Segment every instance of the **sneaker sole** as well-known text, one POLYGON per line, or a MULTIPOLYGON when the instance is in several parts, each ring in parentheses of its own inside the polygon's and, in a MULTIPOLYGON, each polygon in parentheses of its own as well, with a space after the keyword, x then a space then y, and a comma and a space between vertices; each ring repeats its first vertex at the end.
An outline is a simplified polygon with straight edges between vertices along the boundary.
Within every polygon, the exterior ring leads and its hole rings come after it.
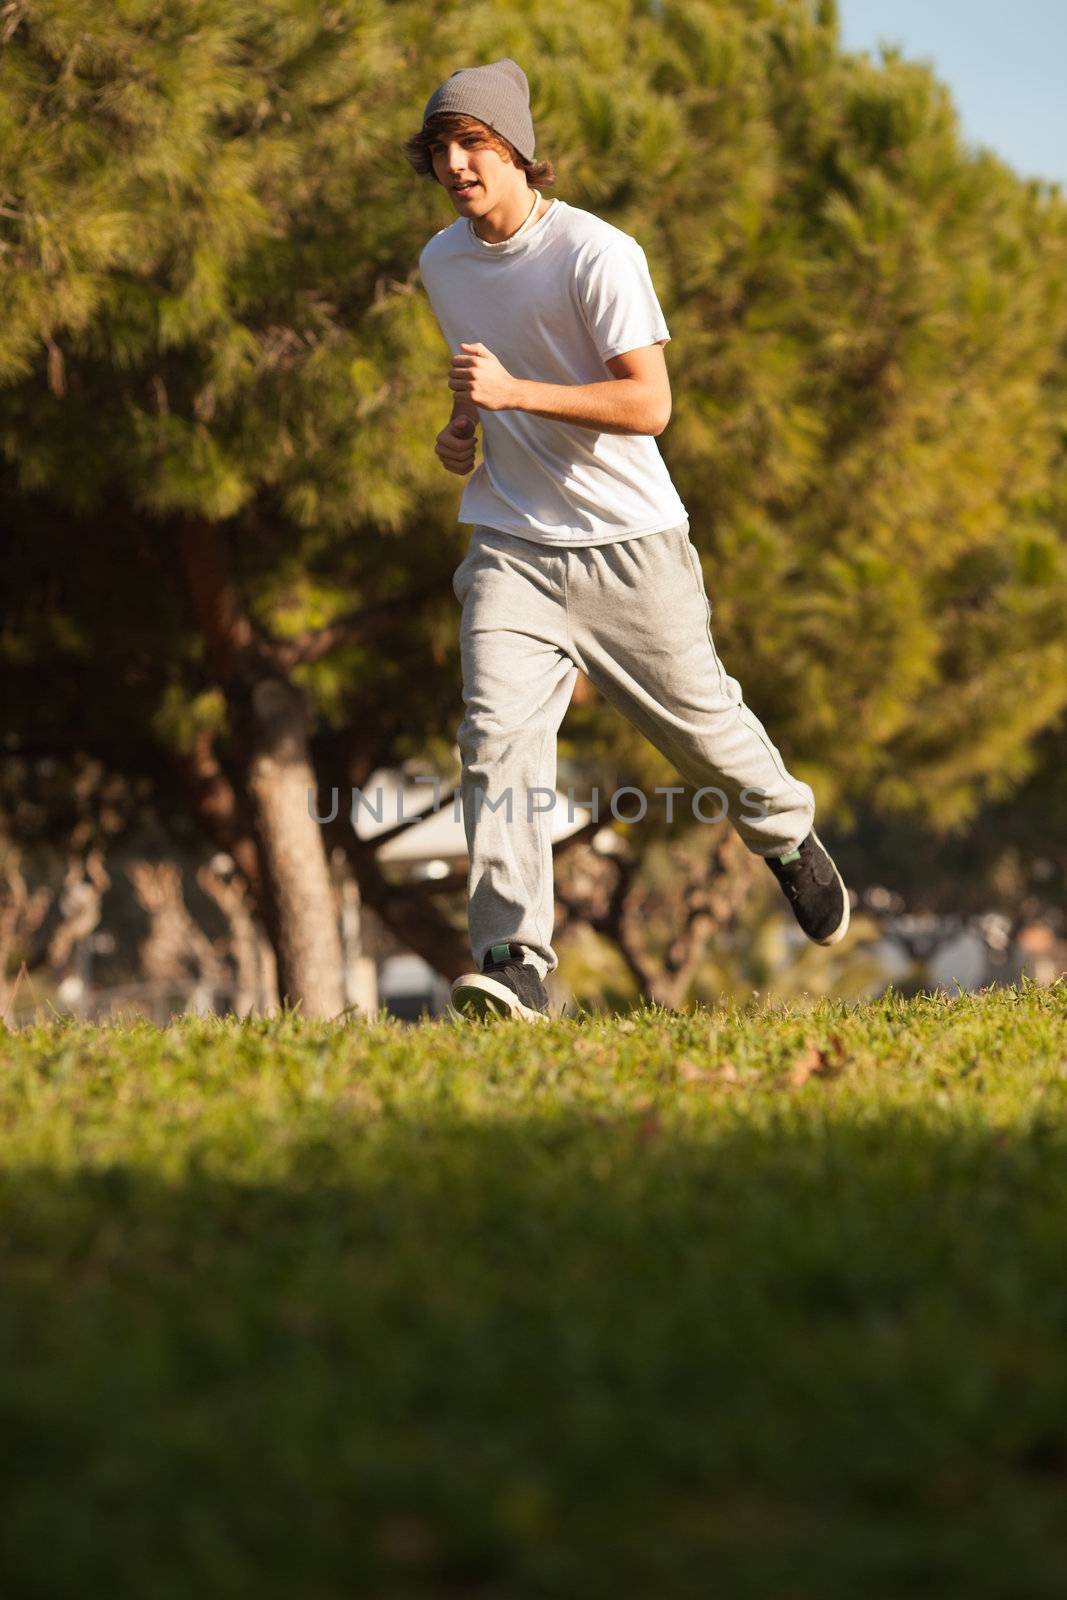
POLYGON ((844 906, 843 917, 835 930, 827 937, 812 941, 821 945, 828 946, 839 942, 845 935, 848 929, 850 920, 850 903, 848 891, 832 858, 813 829, 812 837, 824 851, 831 863, 835 877, 841 889, 844 906))
POLYGON ((487 975, 473 974, 457 980, 452 987, 448 1012, 455 1020, 466 1021, 517 1017, 525 1020, 546 1022, 550 1019, 546 1014, 524 1005, 510 988, 487 975))

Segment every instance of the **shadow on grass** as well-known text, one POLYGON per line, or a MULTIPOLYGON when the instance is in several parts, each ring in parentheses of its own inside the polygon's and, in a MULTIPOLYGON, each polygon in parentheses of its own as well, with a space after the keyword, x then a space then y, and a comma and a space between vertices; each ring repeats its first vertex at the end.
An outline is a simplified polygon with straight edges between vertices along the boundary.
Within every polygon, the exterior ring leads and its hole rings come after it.
POLYGON ((295 1148, 285 1183, 255 1186, 212 1175, 209 1149, 172 1185, 128 1166, 60 1175, 29 1168, 4 1175, 0 1329, 6 1596, 219 1597, 556 1597, 765 1596, 780 1600, 909 1595, 1059 1597, 1067 1580, 1066 1170, 1061 1140, 880 1123, 680 1134, 646 1122, 567 1118, 496 1125, 407 1126, 315 1139, 295 1148))

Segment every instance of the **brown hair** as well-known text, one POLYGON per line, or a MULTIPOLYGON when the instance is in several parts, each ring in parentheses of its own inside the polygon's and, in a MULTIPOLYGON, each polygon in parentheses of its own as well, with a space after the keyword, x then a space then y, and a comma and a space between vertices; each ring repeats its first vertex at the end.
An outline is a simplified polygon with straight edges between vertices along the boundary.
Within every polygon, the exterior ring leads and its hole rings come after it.
POLYGON ((524 169, 528 186, 539 190, 548 188, 556 183, 556 174, 551 160, 531 161, 522 156, 509 141, 473 116, 461 113, 438 112, 430 117, 417 134, 403 142, 401 148, 404 155, 417 174, 437 181, 430 152, 431 146, 443 135, 476 128, 484 133, 488 142, 503 158, 524 169))

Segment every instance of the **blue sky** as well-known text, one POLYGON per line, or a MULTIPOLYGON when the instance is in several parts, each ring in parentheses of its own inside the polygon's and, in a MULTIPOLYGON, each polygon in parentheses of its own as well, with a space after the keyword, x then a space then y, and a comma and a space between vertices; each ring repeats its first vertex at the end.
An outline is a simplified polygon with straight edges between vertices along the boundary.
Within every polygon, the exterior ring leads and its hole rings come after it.
POLYGON ((880 42, 899 44, 906 58, 930 60, 938 77, 951 90, 967 143, 992 149, 1023 176, 1057 180, 1067 192, 1067 0, 838 0, 842 42, 848 51, 866 50, 878 61, 880 42))

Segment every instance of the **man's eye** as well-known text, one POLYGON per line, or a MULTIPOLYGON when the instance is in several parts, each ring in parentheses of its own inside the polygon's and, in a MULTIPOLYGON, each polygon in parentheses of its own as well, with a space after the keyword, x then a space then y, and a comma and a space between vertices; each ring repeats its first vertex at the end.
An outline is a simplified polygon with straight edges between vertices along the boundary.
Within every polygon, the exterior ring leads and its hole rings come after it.
MULTIPOLYGON (((463 142, 466 145, 472 145, 476 147, 483 142, 480 135, 469 135, 464 137, 463 142)), ((430 144, 429 149, 432 156, 442 152, 445 148, 440 143, 430 144)))

